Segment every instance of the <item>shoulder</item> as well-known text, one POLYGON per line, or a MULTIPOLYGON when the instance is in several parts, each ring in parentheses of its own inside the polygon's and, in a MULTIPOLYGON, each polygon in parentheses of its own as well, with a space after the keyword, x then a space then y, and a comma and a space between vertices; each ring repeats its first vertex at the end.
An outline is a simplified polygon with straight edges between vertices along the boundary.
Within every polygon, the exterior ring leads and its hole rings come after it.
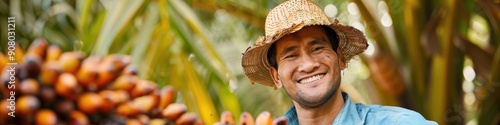
POLYGON ((404 108, 391 106, 369 105, 360 104, 356 104, 356 106, 359 112, 363 112, 364 115, 365 113, 365 123, 368 124, 384 124, 397 125, 401 124, 410 125, 433 125, 437 123, 430 121, 429 121, 424 118, 420 113, 404 108))

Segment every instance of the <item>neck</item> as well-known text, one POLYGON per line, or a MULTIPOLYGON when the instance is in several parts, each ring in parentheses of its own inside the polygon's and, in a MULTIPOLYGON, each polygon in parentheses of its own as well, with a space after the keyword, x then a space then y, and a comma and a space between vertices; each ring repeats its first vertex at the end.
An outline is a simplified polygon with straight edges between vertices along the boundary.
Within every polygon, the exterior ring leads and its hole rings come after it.
POLYGON ((306 108, 302 107, 299 105, 294 101, 294 105, 295 105, 298 117, 298 120, 300 124, 309 125, 307 124, 321 125, 325 125, 332 124, 335 119, 344 105, 344 101, 342 95, 340 91, 337 91, 334 96, 326 102, 320 106, 316 108, 306 108))

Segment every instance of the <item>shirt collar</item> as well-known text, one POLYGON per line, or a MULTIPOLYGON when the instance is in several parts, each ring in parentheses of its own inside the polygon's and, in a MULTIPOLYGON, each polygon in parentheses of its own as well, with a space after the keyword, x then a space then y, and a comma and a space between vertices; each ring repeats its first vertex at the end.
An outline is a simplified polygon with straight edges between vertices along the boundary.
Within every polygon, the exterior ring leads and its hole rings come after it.
POLYGON ((332 124, 332 125, 349 124, 363 124, 362 121, 364 120, 362 120, 358 111, 356 107, 356 105, 350 98, 347 93, 343 92, 342 91, 342 95, 344 100, 344 104, 341 110, 337 116, 332 124))

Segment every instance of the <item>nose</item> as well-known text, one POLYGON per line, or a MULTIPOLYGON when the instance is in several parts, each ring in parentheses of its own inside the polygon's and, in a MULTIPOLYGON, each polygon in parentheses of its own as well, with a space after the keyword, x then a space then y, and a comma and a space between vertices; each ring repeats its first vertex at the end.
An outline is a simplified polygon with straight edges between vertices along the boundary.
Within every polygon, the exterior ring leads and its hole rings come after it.
POLYGON ((305 55, 301 57, 301 62, 300 62, 298 70, 301 72, 303 72, 307 73, 315 71, 315 70, 320 67, 318 66, 320 65, 318 61, 314 58, 308 54, 303 54, 305 55))

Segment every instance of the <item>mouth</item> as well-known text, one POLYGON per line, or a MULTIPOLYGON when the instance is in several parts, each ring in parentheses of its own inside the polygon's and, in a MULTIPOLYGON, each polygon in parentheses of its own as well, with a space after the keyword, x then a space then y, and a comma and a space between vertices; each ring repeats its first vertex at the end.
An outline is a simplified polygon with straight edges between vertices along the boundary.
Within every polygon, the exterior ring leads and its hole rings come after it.
POLYGON ((299 84, 305 84, 314 82, 318 80, 319 80, 325 76, 325 74, 319 74, 311 76, 304 78, 303 78, 297 81, 299 84))

